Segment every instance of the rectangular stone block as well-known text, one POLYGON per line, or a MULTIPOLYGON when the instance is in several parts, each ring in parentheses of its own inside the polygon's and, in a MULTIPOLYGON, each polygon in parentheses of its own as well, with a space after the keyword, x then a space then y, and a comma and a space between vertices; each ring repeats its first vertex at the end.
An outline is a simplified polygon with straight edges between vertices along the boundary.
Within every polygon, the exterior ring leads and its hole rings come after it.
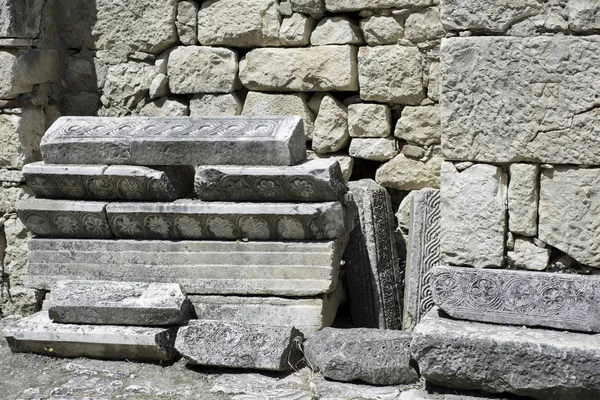
POLYGON ((104 325, 82 325, 53 323, 44 310, 7 326, 3 331, 4 336, 13 352, 28 352, 59 357, 88 357, 109 359, 153 361, 166 361, 175 357, 177 353, 174 348, 176 328, 139 327, 104 325))
POLYGON ((292 167, 206 166, 200 166, 196 168, 195 186, 195 193, 198 198, 204 201, 254 201, 309 202, 340 201, 348 190, 339 163, 334 159, 316 159, 307 161, 292 167))
POLYGON ((68 165, 46 164, 42 162, 36 162, 24 166, 22 171, 28 185, 37 197, 46 198, 82 200, 118 200, 163 201, 172 201, 189 195, 192 191, 193 173, 193 168, 186 166, 170 166, 162 168, 152 168, 137 166, 116 165, 112 166, 102 165, 68 165))
POLYGON ((60 78, 61 72, 59 66, 59 52, 54 50, 22 49, 24 50, 4 50, 0 51, 0 98, 7 99, 13 98, 21 94, 31 92, 36 84, 51 82, 56 82, 60 78))
POLYGON ((512 233, 523 236, 537 236, 538 209, 539 189, 539 166, 535 164, 519 164, 510 164, 509 169, 508 204, 509 218, 509 229, 512 233))
POLYGON ((171 203, 111 203, 106 207, 110 226, 117 238, 154 239, 210 239, 267 240, 326 240, 347 236, 351 229, 345 209, 340 202, 316 203, 244 203, 222 202, 204 202, 192 200, 181 200, 171 203))
POLYGON ((593 145, 600 133, 600 128, 596 122, 600 116, 597 97, 600 90, 600 36, 536 36, 527 38, 513 37, 475 37, 444 39, 441 50, 441 73, 442 145, 445 159, 505 163, 512 162, 535 162, 557 164, 600 164, 600 147, 593 145))
POLYGON ((252 325, 230 322, 195 320, 191 320, 188 325, 180 328, 178 332, 175 347, 190 364, 236 368, 242 368, 281 371, 290 370, 301 358, 299 347, 302 340, 302 334, 292 327, 265 325, 252 325))
POLYGON ((190 309, 190 304, 177 283, 118 282, 93 280, 95 281, 60 281, 53 285, 49 297, 49 306, 48 311, 50 319, 59 323, 106 325, 162 326, 179 324, 183 322, 189 317, 190 309))
POLYGON ((306 146, 301 118, 297 117, 162 117, 158 118, 138 117, 115 118, 79 117, 61 117, 49 128, 42 140, 41 149, 44 161, 53 164, 111 164, 160 165, 296 165, 306 158, 306 146))
POLYGON ((314 296, 332 292, 336 287, 342 252, 346 244, 344 240, 321 242, 270 242, 176 241, 94 240, 46 239, 34 238, 29 241, 28 263, 24 282, 28 287, 49 290, 53 284, 61 280, 102 280, 134 282, 178 283, 186 294, 270 295, 295 297, 302 296, 314 296))
POLYGON ((114 237, 109 226, 106 213, 107 203, 103 202, 37 199, 29 198, 18 203, 17 210, 20 219, 32 234, 42 237, 83 238, 93 238, 104 239, 114 237))
POLYGON ((553 399, 562 400, 594 400, 600 396, 600 375, 596 372, 600 353, 600 335, 556 331, 543 329, 526 329, 520 326, 504 326, 457 320, 444 317, 438 309, 434 308, 421 321, 414 331, 411 346, 412 355, 418 364, 421 374, 428 382, 445 387, 469 390, 483 390, 494 393, 508 392, 541 400, 553 399))
POLYGON ((21 38, 36 39, 40 33, 40 25, 44 0, 5 0, 0 5, 0 37, 15 38, 21 38))

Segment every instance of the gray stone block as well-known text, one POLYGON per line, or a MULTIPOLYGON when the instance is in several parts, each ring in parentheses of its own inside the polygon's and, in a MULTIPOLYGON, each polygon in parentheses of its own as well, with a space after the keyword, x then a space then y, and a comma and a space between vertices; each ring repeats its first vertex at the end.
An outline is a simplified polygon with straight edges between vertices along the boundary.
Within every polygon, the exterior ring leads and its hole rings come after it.
POLYGON ((157 326, 180 324, 189 317, 190 305, 178 284, 168 283, 95 281, 60 281, 53 285, 49 297, 48 315, 54 322, 78 324, 114 325, 157 326))
POLYGON ((105 212, 107 203, 103 202, 59 200, 53 200, 29 198, 18 203, 17 209, 20 219, 32 234, 41 237, 86 238, 95 238, 104 239, 113 237, 105 212))
POLYGON ((363 328, 353 329, 342 329, 326 328, 309 337, 304 345, 304 351, 309 364, 317 368, 326 377, 334 380, 343 381, 361 380, 371 384, 384 385, 392 385, 414 383, 419 379, 417 372, 410 364, 410 350, 411 334, 407 332, 390 330, 367 329, 363 328))
POLYGON ((508 392, 543 400, 592 400, 600 398, 600 375, 598 371, 598 360, 600 356, 600 335, 496 325, 456 320, 443 317, 438 309, 434 308, 421 321, 414 331, 411 346, 412 357, 417 361, 421 374, 428 382, 450 388, 487 391, 494 393, 508 392))
POLYGON ((194 364, 213 366, 281 371, 288 370, 295 366, 301 357, 299 347, 303 336, 295 329, 291 327, 264 325, 253 325, 230 322, 191 320, 189 325, 179 328, 175 347, 189 363, 194 364))
POLYGON ((40 25, 44 0, 4 0, 0 5, 0 37, 17 38, 22 38, 37 39, 40 33, 40 25))
POLYGON ((333 201, 341 200, 344 194, 348 191, 339 163, 334 159, 316 159, 307 161, 292 167, 208 166, 200 166, 196 168, 195 187, 195 192, 198 198, 205 201, 257 201, 310 202, 333 201))
POLYGON ((296 165, 306 158, 306 148, 302 120, 298 117, 162 117, 158 118, 140 117, 115 118, 79 117, 60 117, 47 131, 41 142, 41 151, 45 162, 56 164, 105 164, 166 165, 296 165))
POLYGON ((25 283, 28 287, 49 290, 53 284, 61 280, 104 280, 134 282, 178 283, 184 292, 190 294, 216 294, 296 296, 314 296, 332 292, 336 287, 341 256, 346 240, 319 242, 272 242, 174 241, 95 240, 44 239, 34 238, 29 241, 28 265, 25 276, 25 283))
POLYGON ((62 324, 52 322, 44 310, 7 326, 3 331, 4 336, 13 352, 29 352, 59 357, 88 357, 110 359, 154 361, 165 361, 174 358, 176 354, 174 347, 176 328, 113 326, 62 324))

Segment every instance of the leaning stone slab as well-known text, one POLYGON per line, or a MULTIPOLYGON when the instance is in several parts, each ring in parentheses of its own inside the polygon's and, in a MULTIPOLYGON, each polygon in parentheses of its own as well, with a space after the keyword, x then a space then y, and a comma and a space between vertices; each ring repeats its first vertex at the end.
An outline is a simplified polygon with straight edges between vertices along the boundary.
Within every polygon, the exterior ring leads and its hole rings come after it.
POLYGON ((190 194, 192 184, 193 168, 186 166, 170 166, 158 169, 139 166, 133 166, 117 165, 113 166, 101 165, 66 165, 46 164, 42 161, 23 166, 23 174, 29 187, 37 197, 46 198, 82 200, 118 200, 167 201, 172 201, 190 194))
POLYGON ((326 377, 334 380, 343 381, 361 380, 371 384, 382 385, 392 385, 414 383, 419 379, 417 372, 410 364, 410 351, 411 333, 402 331, 359 328, 355 329, 342 329, 326 328, 310 336, 304 344, 304 351, 309 364, 317 368, 326 377))
POLYGON ((297 117, 163 117, 159 118, 139 117, 116 118, 80 117, 61 117, 49 128, 41 142, 42 155, 45 162, 55 164, 106 164, 166 165, 295 165, 306 158, 306 146, 301 119, 297 117))
POLYGON ((88 357, 110 359, 154 361, 165 361, 174 358, 176 354, 174 347, 176 332, 175 328, 139 327, 104 325, 83 325, 54 323, 50 319, 47 312, 43 311, 7 326, 3 331, 4 336, 13 352, 28 352, 60 357, 88 357))
POLYGON ((288 370, 295 366, 300 359, 299 346, 302 340, 302 334, 292 327, 265 325, 251 325, 233 322, 191 320, 188 325, 179 329, 175 346, 187 361, 192 364, 236 368, 243 368, 280 371, 288 370))
POLYGON ((186 294, 198 294, 266 295, 296 297, 301 296, 314 296, 332 292, 336 287, 341 256, 346 242, 342 240, 317 242, 279 242, 191 241, 90 240, 48 239, 32 238, 29 242, 28 262, 25 275, 25 283, 28 287, 49 290, 54 283, 63 280, 104 280, 128 282, 178 283, 186 294))
POLYGON ((549 399, 566 400, 574 399, 591 400, 600 397, 600 376, 598 372, 598 360, 600 356, 600 335, 496 325, 457 320, 444 317, 438 309, 434 308, 421 321, 413 333, 411 348, 413 358, 417 361, 421 374, 428 382, 445 387, 470 390, 482 390, 495 393, 508 392, 541 400, 549 399))
POLYGON ((50 295, 48 313, 53 322, 79 324, 114 325, 158 326, 181 324, 189 315, 189 303, 177 283, 118 282, 93 280, 95 281, 60 281, 52 286, 50 295))
POLYGON ((200 166, 196 168, 195 186, 195 193, 198 198, 204 201, 251 201, 312 202, 335 201, 341 200, 348 189, 345 183, 339 163, 334 159, 313 159, 291 167, 207 166, 200 166))
POLYGON ((19 202, 17 209, 20 219, 30 232, 37 236, 44 237, 85 238, 111 238, 113 235, 108 223, 105 211, 108 203, 102 202, 37 199, 32 198, 19 202))

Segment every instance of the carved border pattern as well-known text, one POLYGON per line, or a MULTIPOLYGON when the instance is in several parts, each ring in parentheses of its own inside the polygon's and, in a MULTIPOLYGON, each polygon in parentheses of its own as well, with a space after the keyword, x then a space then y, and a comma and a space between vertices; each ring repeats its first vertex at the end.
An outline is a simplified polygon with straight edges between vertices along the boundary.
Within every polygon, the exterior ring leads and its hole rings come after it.
POLYGON ((103 212, 52 211, 39 211, 20 211, 19 214, 21 219, 27 228, 35 235, 45 237, 80 238, 112 238, 113 235, 103 212))

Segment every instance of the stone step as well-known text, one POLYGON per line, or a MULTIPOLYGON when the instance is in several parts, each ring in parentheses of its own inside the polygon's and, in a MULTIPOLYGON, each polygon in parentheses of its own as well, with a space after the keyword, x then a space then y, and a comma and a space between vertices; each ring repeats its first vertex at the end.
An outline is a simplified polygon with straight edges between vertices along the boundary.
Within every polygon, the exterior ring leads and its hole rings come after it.
POLYGON ((432 269, 431 282, 431 290, 435 303, 447 314, 456 318, 493 323, 535 326, 543 326, 561 329, 600 333, 600 278, 594 276, 511 270, 486 270, 448 266, 440 266, 432 269))
POLYGON ((180 328, 178 332, 175 347, 189 363, 200 365, 236 368, 242 368, 281 371, 288 370, 295 366, 301 358, 300 347, 302 339, 302 334, 292 327, 265 325, 252 325, 233 322, 228 322, 201 320, 190 320, 188 325, 180 328))
POLYGON ((158 169, 139 166, 115 165, 58 165, 36 162, 24 166, 22 172, 28 186, 38 198, 85 200, 127 200, 150 201, 171 201, 188 196, 192 192, 193 174, 193 168, 186 166, 171 166, 158 169))
POLYGON ((49 128, 42 139, 40 146, 44 162, 54 164, 121 164, 154 166, 159 165, 296 165, 307 157, 302 118, 296 116, 280 117, 233 117, 162 117, 158 118, 138 117, 115 118, 83 117, 61 117, 49 128))
POLYGON ((189 318, 191 309, 189 301, 182 292, 178 284, 167 283, 95 281, 60 281, 53 285, 49 295, 48 310, 49 316, 54 322, 77 324, 115 325, 160 326, 180 324, 189 318))
POLYGON ((543 400, 591 400, 600 398, 600 375, 597 370, 600 357, 600 335, 527 328, 519 326, 505 326, 449 319, 436 307, 423 317, 413 332, 411 350, 413 357, 418 363, 421 374, 428 382, 445 387, 469 390, 482 390, 495 393, 507 392, 543 400))
POLYGON ((104 325, 87 325, 65 324, 52 322, 44 310, 7 326, 3 331, 4 336, 13 352, 29 352, 59 357, 88 357, 110 359, 154 361, 166 361, 174 358, 177 354, 174 348, 176 328, 140 327, 104 325))
POLYGON ((338 162, 334 159, 314 159, 291 167, 213 166, 200 166, 196 168, 195 187, 196 196, 201 200, 210 201, 254 201, 309 202, 340 201, 348 190, 338 162))
POLYGON ((33 238, 29 241, 28 263, 25 276, 25 285, 34 288, 48 290, 55 283, 61 280, 101 280, 137 282, 178 283, 184 292, 191 294, 224 294, 290 296, 314 296, 332 292, 336 287, 341 256, 346 243, 342 240, 317 242, 266 242, 172 241, 110 240, 89 240, 33 238))

